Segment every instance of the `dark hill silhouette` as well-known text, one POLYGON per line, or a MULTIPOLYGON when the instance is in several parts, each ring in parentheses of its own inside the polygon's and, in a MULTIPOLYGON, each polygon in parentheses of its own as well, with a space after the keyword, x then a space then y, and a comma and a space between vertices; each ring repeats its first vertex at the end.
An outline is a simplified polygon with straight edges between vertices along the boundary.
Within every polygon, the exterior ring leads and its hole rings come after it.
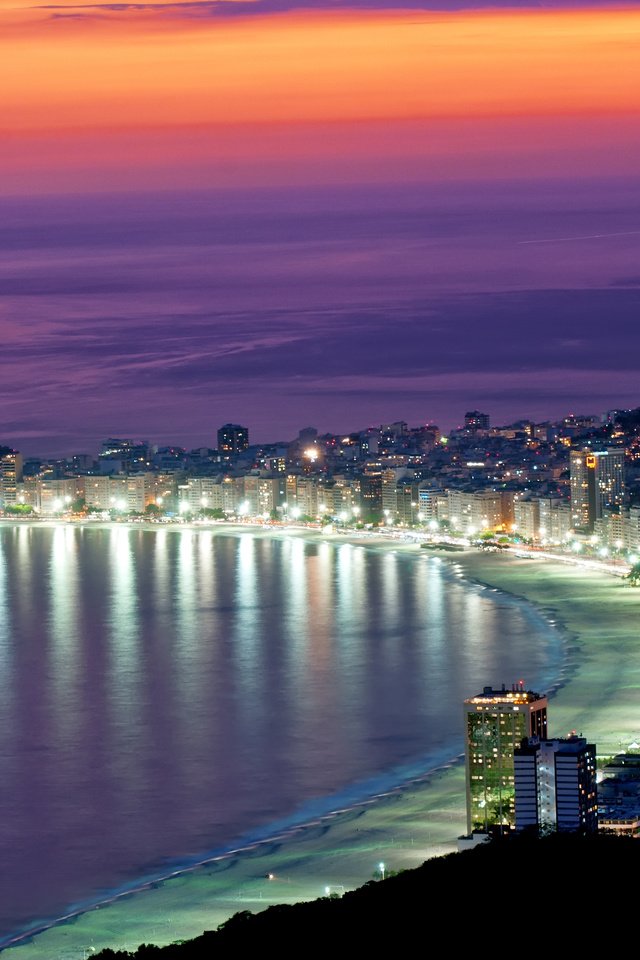
POLYGON ((544 951, 554 956, 565 950, 570 957, 602 946, 614 951, 633 943, 635 878, 640 862, 640 842, 631 838, 602 834, 587 836, 554 834, 540 839, 519 835, 495 840, 466 851, 428 860, 421 866, 378 881, 372 881, 340 897, 328 897, 291 905, 273 906, 257 914, 239 912, 214 931, 207 931, 197 938, 163 947, 142 944, 135 952, 104 950, 94 955, 97 960, 222 960, 245 956, 245 950, 287 957, 295 955, 373 957, 390 950, 418 952, 436 956, 452 949, 498 950, 509 949, 544 951))

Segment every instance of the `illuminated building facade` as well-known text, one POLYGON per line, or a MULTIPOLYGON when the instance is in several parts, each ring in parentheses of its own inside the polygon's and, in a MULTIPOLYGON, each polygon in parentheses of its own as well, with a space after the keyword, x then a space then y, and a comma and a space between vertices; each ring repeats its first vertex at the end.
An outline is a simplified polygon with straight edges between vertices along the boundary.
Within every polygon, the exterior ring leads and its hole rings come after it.
POLYGON ((532 830, 539 834, 549 832, 595 833, 598 827, 596 772, 596 749, 583 738, 573 735, 567 738, 545 740, 538 737, 526 738, 514 753, 515 789, 515 826, 517 831, 532 830))
POLYGON ((475 432, 479 430, 490 430, 490 418, 488 414, 476 410, 465 412, 464 422, 464 426, 467 431, 475 432))
POLYGON ((568 538, 572 529, 572 516, 570 503, 559 498, 544 497, 537 500, 539 507, 539 535, 541 540, 548 540, 554 543, 561 543, 568 538))
POLYGON ((127 473, 148 470, 151 465, 151 456, 148 442, 128 439, 110 438, 102 442, 102 449, 98 456, 98 466, 101 473, 106 474, 127 473))
POLYGON ((522 538, 533 540, 539 539, 540 523, 540 513, 539 502, 535 499, 519 499, 514 502, 514 528, 522 538))
POLYGON ((625 479, 624 474, 625 450, 618 448, 609 448, 603 451, 585 450, 572 450, 570 454, 570 477, 572 524, 575 529, 592 532, 596 521, 601 519, 606 510, 620 511, 623 505, 625 494, 625 479))
POLYGON ((376 472, 362 475, 360 483, 362 513, 364 518, 374 517, 382 512, 382 476, 376 472))
POLYGON ((232 459, 247 450, 249 446, 249 435, 248 428, 235 424, 227 423, 220 428, 217 432, 218 451, 225 460, 232 459))
POLYGON ((508 831, 515 828, 515 791, 514 752, 524 739, 535 736, 546 740, 547 724, 547 698, 543 695, 526 690, 521 682, 508 690, 503 686, 499 691, 486 686, 482 693, 464 701, 467 820, 468 833, 487 833, 508 831))
POLYGON ((15 506, 18 501, 18 485, 22 480, 22 469, 23 461, 22 456, 19 452, 7 447, 0 446, 0 508, 15 506))

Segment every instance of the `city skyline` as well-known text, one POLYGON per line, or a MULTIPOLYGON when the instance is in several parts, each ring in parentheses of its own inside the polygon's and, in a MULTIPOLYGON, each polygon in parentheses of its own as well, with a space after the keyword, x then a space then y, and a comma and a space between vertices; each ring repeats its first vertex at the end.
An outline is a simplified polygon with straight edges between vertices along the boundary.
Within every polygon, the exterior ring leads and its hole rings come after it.
POLYGON ((212 425, 202 443, 187 445, 180 444, 180 436, 145 436, 111 430, 100 436, 94 437, 90 447, 81 449, 77 444, 66 449, 45 451, 46 441, 36 448, 28 439, 23 445, 6 442, 4 437, 0 435, 0 448, 12 449, 22 454, 27 459, 64 459, 76 455, 97 456, 110 439, 147 445, 150 450, 164 447, 188 450, 208 449, 219 452, 224 449, 219 446, 220 436, 225 427, 233 427, 247 432, 246 448, 291 445, 308 431, 316 432, 318 438, 333 436, 340 437, 374 432, 386 426, 403 423, 411 430, 430 428, 438 430, 443 438, 465 430, 465 418, 474 414, 488 418, 489 426, 480 427, 478 436, 482 437, 484 433, 528 423, 538 424, 561 424, 574 419, 578 422, 594 421, 592 426, 605 425, 608 414, 615 412, 631 412, 640 409, 640 403, 630 407, 614 406, 602 411, 575 409, 561 411, 555 416, 534 419, 526 415, 496 421, 490 411, 465 410, 456 420, 450 417, 445 421, 449 426, 430 420, 416 422, 402 418, 393 420, 389 418, 376 422, 371 421, 366 424, 345 426, 340 430, 323 430, 310 423, 299 424, 289 436, 275 426, 273 432, 255 437, 251 425, 238 422, 212 425))

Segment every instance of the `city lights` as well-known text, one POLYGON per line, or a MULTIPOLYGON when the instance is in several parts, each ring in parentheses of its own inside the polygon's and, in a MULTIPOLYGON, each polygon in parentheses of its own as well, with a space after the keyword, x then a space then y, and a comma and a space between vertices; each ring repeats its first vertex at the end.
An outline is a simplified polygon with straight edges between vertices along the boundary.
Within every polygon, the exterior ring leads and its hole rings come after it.
MULTIPOLYGON (((264 524, 273 518, 314 527, 324 523, 327 532, 350 527, 362 537, 375 531, 385 536, 442 543, 491 550, 519 547, 521 557, 550 546, 563 554, 614 566, 623 576, 640 553, 640 502, 630 486, 637 482, 631 472, 628 494, 624 477, 625 448, 583 449, 580 441, 554 434, 545 424, 545 433, 556 438, 541 450, 531 425, 520 431, 490 429, 488 416, 477 411, 465 415, 466 429, 452 431, 444 450, 434 427, 433 446, 413 445, 413 429, 400 422, 357 434, 325 436, 317 443, 310 439, 313 428, 301 432, 302 448, 292 444, 290 449, 250 448, 247 428, 229 423, 218 432, 221 445, 207 464, 200 448, 190 469, 188 452, 163 447, 161 462, 152 463, 151 444, 128 440, 105 440, 100 457, 117 462, 117 470, 101 473, 102 460, 85 462, 86 472, 69 476, 68 465, 55 467, 66 478, 53 480, 45 470, 23 478, 17 468, 18 454, 9 450, 0 461, 0 508, 12 501, 16 515, 31 519, 63 516, 66 523, 99 518, 101 510, 119 523, 188 521, 217 523, 233 519, 264 524), (481 462, 490 468, 480 481, 474 472, 481 462), (527 446, 535 443, 536 463, 527 461, 527 446), (2 482, 10 492, 3 497, 2 482)), ((577 419, 569 417, 556 426, 558 435, 565 423, 575 432, 577 419)), ((640 444, 634 433, 624 439, 634 451, 640 444)), ((584 428, 595 429, 595 418, 584 418, 584 428)))

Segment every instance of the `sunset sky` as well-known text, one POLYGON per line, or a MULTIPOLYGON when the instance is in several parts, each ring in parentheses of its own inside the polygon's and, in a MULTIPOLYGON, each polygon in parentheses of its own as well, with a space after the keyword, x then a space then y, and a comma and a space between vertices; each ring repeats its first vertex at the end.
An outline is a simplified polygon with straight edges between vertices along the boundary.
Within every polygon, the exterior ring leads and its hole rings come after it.
POLYGON ((640 405, 640 8, 623 5, 411 3, 399 5, 261 0, 137 4, 0 2, 0 332, 3 338, 0 390, 0 440, 29 453, 94 452, 105 436, 130 436, 187 446, 214 445, 216 427, 227 420, 245 423, 255 440, 289 439, 303 426, 339 432, 397 419, 454 426, 469 408, 484 408, 496 423, 640 405))

